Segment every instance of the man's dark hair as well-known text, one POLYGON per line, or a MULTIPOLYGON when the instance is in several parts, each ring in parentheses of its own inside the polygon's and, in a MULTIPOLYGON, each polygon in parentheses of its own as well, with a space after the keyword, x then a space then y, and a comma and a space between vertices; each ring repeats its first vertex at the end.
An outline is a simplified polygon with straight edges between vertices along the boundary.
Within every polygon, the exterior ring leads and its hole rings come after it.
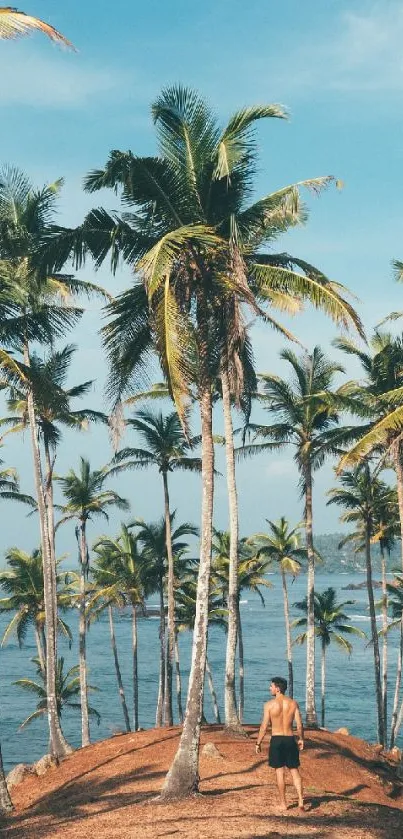
POLYGON ((275 677, 270 681, 277 687, 278 687, 282 694, 286 693, 288 682, 287 684, 287 680, 282 677, 275 677))

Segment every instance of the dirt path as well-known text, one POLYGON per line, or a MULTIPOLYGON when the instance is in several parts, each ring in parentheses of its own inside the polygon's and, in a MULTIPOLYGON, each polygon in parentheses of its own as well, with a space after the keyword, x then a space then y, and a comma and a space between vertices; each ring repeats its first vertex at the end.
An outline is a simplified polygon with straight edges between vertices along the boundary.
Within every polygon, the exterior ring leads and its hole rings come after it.
POLYGON ((177 746, 179 731, 175 728, 160 731, 154 730, 119 736, 79 751, 41 778, 29 778, 13 790, 16 812, 1 825, 1 839, 137 839, 155 839, 163 836, 188 839, 274 839, 278 837, 314 837, 327 839, 403 839, 403 786, 395 781, 393 765, 380 758, 374 749, 356 738, 324 732, 308 732, 302 765, 306 794, 311 810, 303 815, 297 812, 293 787, 287 789, 290 808, 286 816, 278 815, 273 773, 267 768, 266 752, 256 756, 254 748, 255 728, 248 729, 254 740, 229 740, 218 727, 208 727, 203 733, 203 743, 212 741, 222 757, 201 759, 201 797, 188 801, 161 805, 152 800, 157 795, 177 746))

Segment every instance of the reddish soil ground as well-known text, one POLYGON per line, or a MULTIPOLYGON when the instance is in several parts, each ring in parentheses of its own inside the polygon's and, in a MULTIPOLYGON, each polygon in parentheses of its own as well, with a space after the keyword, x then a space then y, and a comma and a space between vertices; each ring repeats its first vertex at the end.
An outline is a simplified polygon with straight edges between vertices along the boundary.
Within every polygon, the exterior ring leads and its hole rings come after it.
POLYGON ((403 838, 403 785, 396 780, 395 764, 380 757, 374 748, 355 738, 323 731, 307 733, 306 748, 301 757, 306 797, 311 810, 301 815, 297 809, 294 788, 286 787, 290 807, 285 816, 276 813, 277 801, 273 773, 266 765, 266 750, 257 756, 254 747, 256 728, 248 727, 251 740, 230 740, 220 728, 210 726, 203 731, 202 742, 213 741, 222 757, 201 757, 201 797, 163 805, 152 800, 158 793, 178 743, 179 729, 153 730, 118 736, 76 752, 59 766, 40 778, 32 776, 13 789, 14 813, 2 823, 0 832, 3 839, 114 839, 169 837, 189 839, 279 839, 283 837, 315 837, 319 839, 397 839, 403 838))

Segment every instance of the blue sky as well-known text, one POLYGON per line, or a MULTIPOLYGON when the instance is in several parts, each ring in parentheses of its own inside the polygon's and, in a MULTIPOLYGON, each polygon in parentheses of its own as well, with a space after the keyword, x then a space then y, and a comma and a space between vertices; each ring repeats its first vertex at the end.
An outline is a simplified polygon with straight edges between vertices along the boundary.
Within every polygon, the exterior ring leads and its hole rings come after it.
MULTIPOLYGON (((89 169, 102 166, 112 147, 148 154, 155 150, 149 105, 163 86, 178 81, 195 87, 210 101, 223 122, 237 107, 262 102, 281 102, 290 110, 290 122, 269 121, 259 127, 260 167, 256 183, 256 194, 264 194, 287 183, 332 173, 345 182, 342 192, 331 189, 319 199, 309 201, 311 215, 307 226, 283 238, 279 246, 316 264, 329 276, 346 284, 360 300, 358 308, 368 330, 391 310, 403 308, 403 289, 392 281, 391 258, 403 256, 401 248, 402 206, 400 191, 403 148, 403 56, 403 8, 399 0, 345 2, 341 0, 248 0, 219 0, 193 4, 180 0, 152 0, 142 5, 123 0, 55 3, 48 0, 32 0, 21 7, 53 24, 75 43, 79 53, 62 52, 39 35, 16 43, 0 43, 0 73, 7 81, 0 89, 2 121, 0 162, 21 166, 38 186, 63 175, 66 181, 60 205, 61 222, 75 225, 95 202, 114 209, 119 204, 113 195, 87 196, 81 190, 82 177, 89 169)), ((262 530, 265 517, 288 516, 293 522, 302 516, 291 456, 284 453, 239 466, 242 532, 262 530)), ((75 380, 97 378, 92 401, 100 405, 105 372, 98 336, 99 314, 93 304, 72 339, 81 346, 74 369, 75 380)), ((123 478, 117 489, 131 498, 133 515, 153 519, 159 515, 162 498, 157 476, 141 473, 123 478)), ((97 466, 108 459, 110 450, 106 432, 97 431, 78 437, 69 436, 60 455, 59 471, 76 464, 82 452, 97 466)), ((2 543, 33 547, 37 538, 35 520, 23 521, 21 509, 8 505, 2 509, 2 543)), ((320 314, 308 311, 292 323, 292 329, 310 350, 316 342, 328 349, 336 329, 320 314)), ((316 528, 320 533, 337 529, 337 511, 325 507, 325 494, 333 478, 330 464, 317 476, 315 484, 316 528)), ((197 521, 199 508, 198 478, 181 479, 172 485, 173 503, 181 517, 197 521)), ((258 370, 285 371, 277 357, 282 342, 273 333, 255 329, 255 347, 258 370)), ((3 451, 8 463, 18 465, 24 489, 30 488, 30 454, 28 437, 23 444, 12 440, 3 451)), ((113 279, 105 267, 96 277, 113 293, 125 287, 131 279, 124 269, 113 279)), ((226 527, 226 493, 223 479, 217 487, 216 525, 226 527)), ((69 549, 71 533, 61 538, 62 549, 69 549)), ((90 264, 83 276, 95 278, 90 264)))

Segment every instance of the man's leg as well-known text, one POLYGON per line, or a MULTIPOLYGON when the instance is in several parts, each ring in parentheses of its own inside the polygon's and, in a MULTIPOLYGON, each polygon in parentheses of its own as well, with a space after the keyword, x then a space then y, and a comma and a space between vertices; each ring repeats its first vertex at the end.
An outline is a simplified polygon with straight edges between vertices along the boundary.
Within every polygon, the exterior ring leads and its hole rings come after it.
POLYGON ((293 783, 298 795, 298 803, 299 809, 304 809, 304 803, 303 794, 302 781, 300 773, 297 768, 291 768, 290 771, 292 778, 293 783))
POLYGON ((276 780, 279 794, 280 804, 280 810, 286 810, 287 808, 285 797, 285 778, 284 767, 276 768, 276 780))

